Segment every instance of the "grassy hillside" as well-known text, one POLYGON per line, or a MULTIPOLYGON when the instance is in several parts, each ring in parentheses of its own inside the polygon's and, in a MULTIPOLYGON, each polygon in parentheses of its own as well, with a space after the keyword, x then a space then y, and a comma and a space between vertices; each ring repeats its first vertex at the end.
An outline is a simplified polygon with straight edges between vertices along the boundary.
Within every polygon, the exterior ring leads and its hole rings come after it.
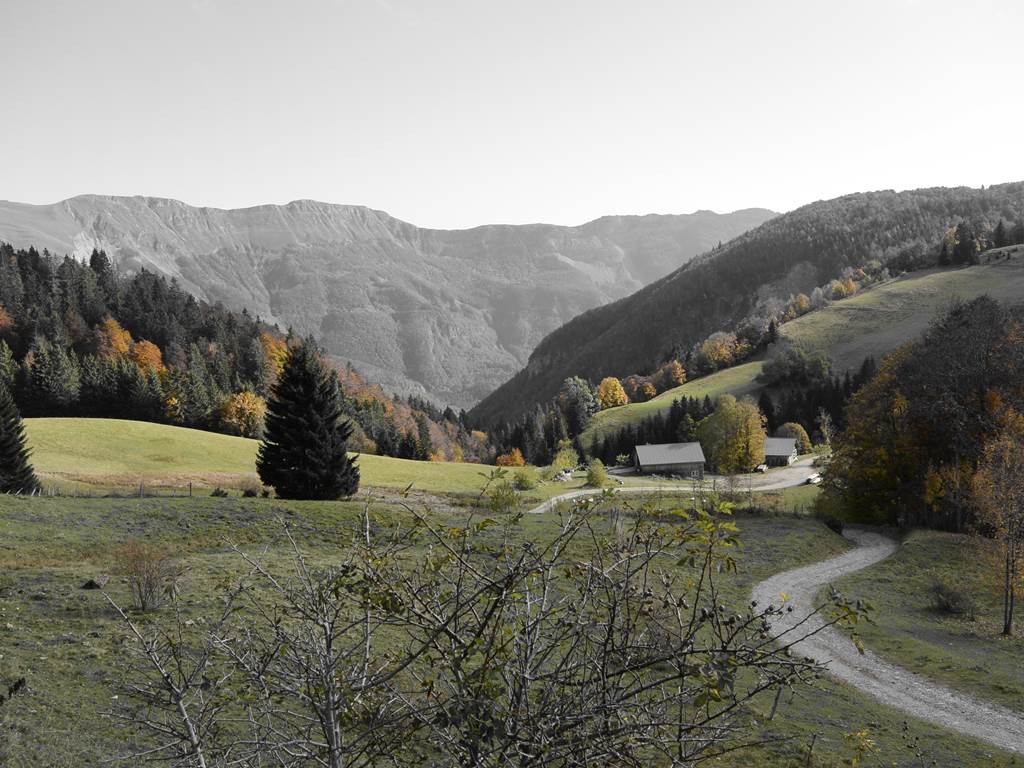
MULTIPOLYGON (((124 420, 76 418, 42 418, 25 420, 35 468, 45 483, 67 490, 129 492, 143 483, 148 490, 186 489, 190 483, 205 492, 214 487, 234 489, 258 483, 254 465, 258 441, 166 425, 124 420)), ((415 490, 436 494, 476 494, 482 490, 492 466, 482 464, 425 462, 362 454, 358 460, 363 488, 405 489, 411 484, 415 490)), ((536 488, 523 494, 524 502, 537 501, 586 486, 585 473, 577 473, 568 483, 542 482, 536 488)), ((623 485, 651 485, 650 478, 628 477, 620 479, 623 485)), ((665 487, 689 487, 688 482, 660 480, 665 487)))
POLYGON ((755 377, 760 373, 763 363, 758 360, 723 370, 671 389, 646 402, 629 404, 596 413, 581 439, 584 446, 588 446, 593 437, 601 437, 626 425, 637 422, 660 411, 667 411, 674 400, 682 397, 701 398, 708 396, 713 399, 723 394, 741 395, 750 393, 756 389, 755 377))
MULTIPOLYGON (((869 355, 878 359, 902 344, 919 336, 937 312, 955 298, 969 299, 986 293, 1001 301, 1014 302, 1024 301, 1024 247, 1018 246, 988 253, 984 264, 958 269, 936 269, 916 272, 873 287, 859 294, 798 318, 780 327, 780 338, 810 350, 823 350, 833 361, 835 370, 855 369, 869 355)), ((682 397, 715 397, 722 394, 748 394, 757 391, 756 377, 763 366, 760 361, 743 364, 693 381, 663 393, 650 401, 615 408, 597 414, 582 439, 585 446, 591 440, 669 408, 673 400, 682 397)))
MULTIPOLYGON (((185 487, 189 482, 208 487, 219 485, 234 488, 243 483, 256 481, 255 460, 258 441, 166 425, 124 420, 73 418, 42 418, 25 420, 35 467, 44 479, 100 487, 133 487, 144 481, 148 486, 185 487)), ((404 488, 412 482, 418 490, 437 492, 470 492, 479 489, 485 480, 479 474, 491 468, 475 464, 421 462, 363 454, 358 460, 364 485, 391 488, 404 488)))

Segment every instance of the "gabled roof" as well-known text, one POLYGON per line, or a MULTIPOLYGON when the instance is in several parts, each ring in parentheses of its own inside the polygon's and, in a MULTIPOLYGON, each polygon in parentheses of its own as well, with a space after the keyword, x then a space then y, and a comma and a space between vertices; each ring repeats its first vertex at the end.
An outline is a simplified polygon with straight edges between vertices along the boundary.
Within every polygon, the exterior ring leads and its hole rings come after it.
POLYGON ((705 458, 699 442, 690 442, 688 443, 654 444, 639 445, 635 448, 640 466, 694 463, 705 463, 705 458))
POLYGON ((767 437, 765 441, 765 452, 766 456, 791 456, 796 450, 796 438, 767 437))

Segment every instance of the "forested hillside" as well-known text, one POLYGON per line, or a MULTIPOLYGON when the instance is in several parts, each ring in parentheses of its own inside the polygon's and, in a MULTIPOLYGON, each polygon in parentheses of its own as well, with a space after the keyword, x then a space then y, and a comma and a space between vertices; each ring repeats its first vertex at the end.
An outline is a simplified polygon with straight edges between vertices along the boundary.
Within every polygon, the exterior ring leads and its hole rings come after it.
MULTIPOLYGON (((143 269, 129 276, 119 275, 104 252, 95 250, 86 262, 0 243, 0 380, 15 393, 17 404, 25 416, 97 416, 160 422, 252 437, 260 435, 266 403, 264 399, 283 362, 288 341, 283 333, 246 312, 234 312, 200 301, 163 276, 143 269)), ((444 460, 487 459, 490 455, 485 436, 468 432, 454 411, 440 411, 426 402, 395 400, 350 367, 337 366, 345 412, 357 424, 352 449, 407 458, 444 460)))
POLYGON ((783 317, 801 296, 813 303, 815 289, 855 272, 895 272, 943 263, 970 263, 983 247, 1024 240, 1024 182, 981 188, 943 188, 865 193, 814 203, 772 220, 714 250, 625 299, 583 314, 548 336, 533 353, 526 367, 472 410, 470 416, 483 426, 513 420, 536 404, 551 400, 567 377, 580 376, 595 383, 605 377, 650 374, 667 361, 679 359, 689 372, 703 362, 701 345, 722 331, 763 341, 774 319, 783 317))

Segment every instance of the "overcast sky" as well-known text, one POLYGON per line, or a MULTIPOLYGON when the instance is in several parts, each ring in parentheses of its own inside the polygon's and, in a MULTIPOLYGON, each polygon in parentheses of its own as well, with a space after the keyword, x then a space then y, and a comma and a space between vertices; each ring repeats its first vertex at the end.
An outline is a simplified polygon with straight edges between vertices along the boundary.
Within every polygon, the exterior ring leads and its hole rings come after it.
POLYGON ((450 227, 540 221, 573 225, 609 213, 724 211, 757 206, 783 211, 817 199, 872 189, 988 184, 1024 179, 1022 60, 1024 5, 1020 0, 804 2, 773 1, 445 0, 0 0, 0 198, 42 204, 83 193, 165 196, 200 205, 235 207, 305 198, 377 207, 421 226, 450 227))

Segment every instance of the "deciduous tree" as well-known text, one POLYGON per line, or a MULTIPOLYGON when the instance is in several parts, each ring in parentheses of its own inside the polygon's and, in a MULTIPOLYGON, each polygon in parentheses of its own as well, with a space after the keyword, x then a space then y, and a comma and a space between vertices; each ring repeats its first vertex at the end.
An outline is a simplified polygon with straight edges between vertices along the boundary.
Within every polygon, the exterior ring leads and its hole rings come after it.
POLYGON ((606 377, 600 383, 597 390, 597 399, 599 406, 602 410, 627 404, 629 401, 622 384, 616 377, 606 377))
POLYGON ((765 432, 763 416, 751 400, 737 400, 733 395, 723 395, 717 402, 715 411, 698 425, 697 434, 711 464, 717 471, 727 474, 749 471, 764 461, 765 432))

